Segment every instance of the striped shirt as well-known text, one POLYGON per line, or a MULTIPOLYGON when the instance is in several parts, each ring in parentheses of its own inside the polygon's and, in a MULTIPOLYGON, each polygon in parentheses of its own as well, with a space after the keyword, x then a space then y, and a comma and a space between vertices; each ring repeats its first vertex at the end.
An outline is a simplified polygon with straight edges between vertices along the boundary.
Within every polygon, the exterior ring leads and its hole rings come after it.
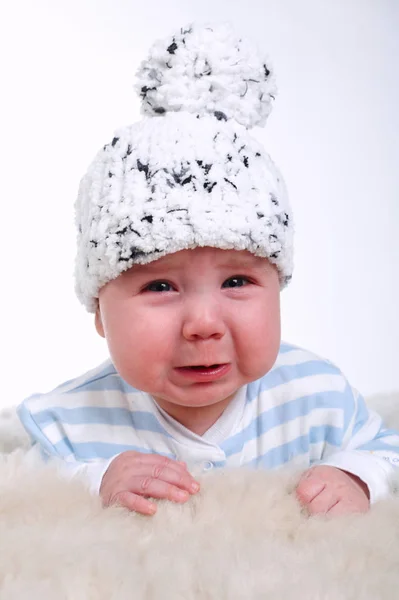
POLYGON ((34 452, 40 451, 43 457, 58 457, 69 466, 69 472, 84 470, 92 490, 98 491, 102 477, 114 457, 128 449, 144 453, 156 453, 187 462, 191 471, 206 470, 216 467, 232 467, 247 466, 265 469, 274 469, 289 464, 305 468, 318 464, 334 466, 357 475, 369 486, 371 503, 391 493, 390 482, 399 463, 399 432, 385 428, 379 415, 367 407, 361 395, 351 387, 339 369, 328 361, 293 345, 282 343, 274 367, 261 378, 240 388, 217 422, 202 436, 193 433, 168 415, 149 394, 132 387, 121 378, 110 360, 81 376, 65 383, 48 393, 32 395, 18 407, 18 414, 32 441, 34 452))

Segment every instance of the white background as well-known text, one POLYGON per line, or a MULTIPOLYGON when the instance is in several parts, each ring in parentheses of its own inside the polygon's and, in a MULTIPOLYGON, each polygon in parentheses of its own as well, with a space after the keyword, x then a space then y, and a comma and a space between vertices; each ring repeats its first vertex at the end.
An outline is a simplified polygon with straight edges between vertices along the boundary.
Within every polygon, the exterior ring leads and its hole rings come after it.
POLYGON ((1 16, 2 91, 1 96, 1 238, 1 406, 13 405, 34 392, 45 391, 101 362, 107 355, 106 343, 95 334, 93 319, 75 299, 73 287, 74 242, 73 207, 79 181, 97 150, 112 138, 114 129, 139 119, 139 103, 132 88, 135 71, 153 41, 192 21, 230 21, 238 32, 253 39, 267 51, 276 70, 279 94, 267 126, 260 134, 266 148, 281 169, 288 185, 296 223, 296 265, 293 282, 282 294, 283 338, 334 360, 363 394, 399 389, 399 283, 399 166, 399 3, 395 0, 200 0, 149 0, 12 0, 1 16))

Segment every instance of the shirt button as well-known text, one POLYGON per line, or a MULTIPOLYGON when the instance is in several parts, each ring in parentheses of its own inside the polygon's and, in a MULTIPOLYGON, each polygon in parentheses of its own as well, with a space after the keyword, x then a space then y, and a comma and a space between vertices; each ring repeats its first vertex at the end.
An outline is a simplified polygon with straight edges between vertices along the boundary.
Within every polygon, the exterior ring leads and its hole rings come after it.
POLYGON ((206 471, 211 470, 213 467, 214 466, 212 462, 208 461, 206 461, 203 465, 203 470, 206 471))

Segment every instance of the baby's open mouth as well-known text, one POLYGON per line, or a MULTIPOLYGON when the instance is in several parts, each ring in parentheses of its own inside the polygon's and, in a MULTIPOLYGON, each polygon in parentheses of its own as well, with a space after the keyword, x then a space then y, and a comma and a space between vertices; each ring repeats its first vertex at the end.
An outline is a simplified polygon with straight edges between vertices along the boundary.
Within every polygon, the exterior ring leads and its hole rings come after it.
POLYGON ((204 382, 211 382, 226 376, 231 370, 231 363, 215 363, 210 365, 191 365, 180 367, 176 369, 182 376, 197 382, 203 381, 204 382))
POLYGON ((208 373, 212 373, 220 370, 229 365, 227 364, 229 363, 215 363, 211 365, 190 365, 181 367, 177 367, 179 371, 185 371, 208 373))
POLYGON ((186 368, 194 369, 199 370, 214 369, 222 365, 220 364, 215 364, 207 366, 205 365, 200 365, 185 367, 186 368))

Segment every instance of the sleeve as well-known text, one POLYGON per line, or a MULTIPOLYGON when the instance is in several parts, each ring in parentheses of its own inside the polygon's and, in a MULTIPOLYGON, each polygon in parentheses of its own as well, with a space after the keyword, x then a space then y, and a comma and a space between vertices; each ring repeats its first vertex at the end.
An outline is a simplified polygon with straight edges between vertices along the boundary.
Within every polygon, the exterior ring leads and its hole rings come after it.
POLYGON ((348 384, 344 394, 344 428, 341 449, 327 457, 321 459, 320 464, 332 466, 349 472, 364 481, 369 488, 371 504, 389 495, 394 491, 396 486, 395 481, 399 481, 399 432, 385 427, 380 416, 374 411, 368 408, 362 396, 348 384))
POLYGON ((51 461, 62 478, 69 479, 77 477, 85 483, 93 494, 98 494, 104 474, 108 469, 111 463, 119 453, 109 459, 77 460, 75 456, 62 422, 54 416, 55 412, 43 410, 33 415, 28 401, 24 401, 18 406, 16 411, 20 421, 31 441, 32 445, 29 451, 31 459, 38 458, 43 462, 51 461), (46 425, 46 432, 51 431, 52 436, 46 435, 44 431, 46 425))
POLYGON ((103 477, 112 462, 119 454, 107 460, 98 460, 94 462, 67 462, 61 458, 48 455, 44 449, 38 444, 33 444, 26 454, 25 460, 34 465, 51 462, 56 468, 57 472, 61 478, 70 481, 75 478, 80 479, 87 487, 93 495, 98 495, 103 477))

